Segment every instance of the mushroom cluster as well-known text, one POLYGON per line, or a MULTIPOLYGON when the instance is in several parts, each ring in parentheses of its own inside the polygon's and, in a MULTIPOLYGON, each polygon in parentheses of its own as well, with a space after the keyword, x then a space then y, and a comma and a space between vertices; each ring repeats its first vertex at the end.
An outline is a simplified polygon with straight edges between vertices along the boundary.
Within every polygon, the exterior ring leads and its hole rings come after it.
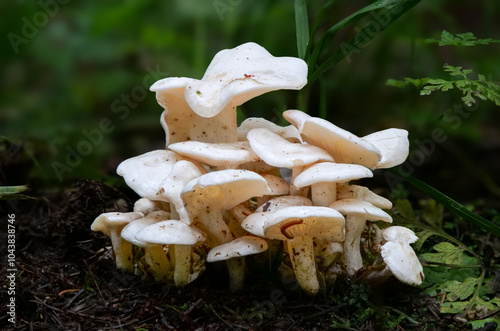
POLYGON ((307 82, 307 64, 298 58, 273 56, 256 43, 246 43, 235 48, 218 52, 201 80, 181 77, 164 78, 151 87, 164 110, 159 121, 166 132, 166 148, 149 152, 123 161, 116 171, 141 198, 135 204, 132 213, 104 213, 95 220, 91 228, 109 235, 117 267, 147 277, 181 286, 192 282, 204 271, 206 263, 225 261, 229 275, 229 288, 234 291, 242 287, 246 270, 245 256, 262 253, 271 245, 282 247, 285 258, 279 270, 293 273, 303 290, 310 295, 316 294, 323 285, 333 281, 341 274, 358 275, 369 267, 362 254, 367 249, 373 250, 385 266, 381 275, 391 275, 411 285, 419 285, 423 280, 422 269, 410 245, 416 238, 411 230, 404 228, 404 236, 389 227, 380 231, 375 221, 392 222, 391 216, 383 210, 392 208, 391 202, 364 187, 350 184, 352 180, 372 177, 375 169, 392 167, 400 164, 407 158, 409 147, 408 132, 394 128, 359 137, 323 119, 310 116, 300 110, 286 110, 283 115, 290 125, 282 127, 262 118, 248 118, 237 126, 236 107, 256 96, 278 89, 301 89, 307 82))

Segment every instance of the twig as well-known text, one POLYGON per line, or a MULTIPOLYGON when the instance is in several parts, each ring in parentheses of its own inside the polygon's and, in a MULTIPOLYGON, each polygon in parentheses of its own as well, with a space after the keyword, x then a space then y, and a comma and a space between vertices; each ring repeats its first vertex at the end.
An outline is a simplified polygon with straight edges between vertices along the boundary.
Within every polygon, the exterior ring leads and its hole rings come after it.
POLYGON ((218 318, 225 324, 232 329, 232 330, 237 331, 235 328, 226 321, 220 316, 217 314, 213 308, 212 306, 211 309, 213 313, 214 313, 217 318, 218 318))
POLYGON ((104 298, 99 286, 98 285, 96 280, 93 274, 88 265, 86 260, 83 260, 94 282, 101 297, 105 306, 107 306, 108 305, 105 299, 104 298))

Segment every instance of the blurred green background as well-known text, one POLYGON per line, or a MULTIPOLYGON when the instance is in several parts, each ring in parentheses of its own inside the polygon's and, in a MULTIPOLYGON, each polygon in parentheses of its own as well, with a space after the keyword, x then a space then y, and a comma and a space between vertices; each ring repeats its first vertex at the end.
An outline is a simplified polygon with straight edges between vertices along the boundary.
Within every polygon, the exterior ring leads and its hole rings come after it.
MULTIPOLYGON (((297 56, 293 1, 182 0, 168 1, 87 1, 2 1, 0 26, 2 34, 0 108, 1 164, 0 185, 30 184, 34 188, 64 188, 78 178, 92 178, 112 183, 116 181, 115 167, 126 158, 164 147, 164 134, 158 120, 163 109, 156 103, 155 94, 146 90, 156 79, 171 76, 201 77, 214 55, 221 49, 231 48, 248 41, 259 43, 275 56, 297 56), (86 153, 79 158, 70 155, 79 148, 86 153)), ((435 92, 429 96, 420 96, 416 88, 395 88, 385 84, 389 78, 419 77, 450 78, 442 69, 444 63, 474 69, 473 79, 479 72, 495 82, 500 78, 499 43, 470 47, 444 47, 423 42, 428 38, 439 38, 443 29, 453 33, 473 32, 478 38, 500 38, 500 1, 442 1, 424 0, 366 46, 339 63, 310 86, 310 97, 301 109, 317 117, 322 106, 330 121, 360 136, 390 127, 409 129, 412 151, 417 151, 436 128, 442 128, 448 137, 444 143, 435 144, 433 151, 420 160, 414 152, 413 174, 455 198, 471 200, 480 198, 496 205, 500 192, 500 110, 492 101, 479 101, 478 106, 455 126, 443 120, 443 114, 452 110, 455 105, 462 106, 459 91, 435 92)), ((240 117, 261 116, 281 124, 280 111, 297 107, 298 91, 278 91, 261 96, 241 106, 240 117)), ((365 1, 338 0, 329 7, 319 28, 319 33, 371 2, 365 1)), ((374 17, 369 17, 341 31, 330 45, 336 49, 374 17)), ((309 18, 313 20, 326 1, 308 1, 309 18)), ((379 175, 380 185, 385 185, 383 177, 379 175)))

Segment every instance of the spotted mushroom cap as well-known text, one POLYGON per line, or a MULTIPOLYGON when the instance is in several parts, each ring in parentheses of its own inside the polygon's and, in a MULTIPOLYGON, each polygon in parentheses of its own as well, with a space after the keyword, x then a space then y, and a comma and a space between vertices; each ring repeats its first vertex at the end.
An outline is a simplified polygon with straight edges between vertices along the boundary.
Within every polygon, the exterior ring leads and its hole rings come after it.
POLYGON ((244 236, 236 239, 228 243, 221 245, 215 247, 210 250, 207 256, 207 262, 213 262, 225 260, 236 257, 240 257, 260 253, 268 249, 268 245, 265 239, 252 236, 244 236))

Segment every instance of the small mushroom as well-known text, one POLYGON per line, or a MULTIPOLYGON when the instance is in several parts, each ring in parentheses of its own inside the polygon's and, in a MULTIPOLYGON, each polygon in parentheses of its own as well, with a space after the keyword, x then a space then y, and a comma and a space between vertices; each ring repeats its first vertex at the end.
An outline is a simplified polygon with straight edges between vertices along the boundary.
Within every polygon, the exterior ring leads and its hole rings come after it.
POLYGON ((339 212, 332 208, 312 206, 294 206, 280 209, 275 212, 265 213, 259 213, 260 217, 248 217, 242 224, 245 229, 254 234, 258 235, 263 231, 267 239, 277 239, 286 241, 288 251, 295 275, 299 284, 306 293, 313 295, 317 293, 320 288, 316 270, 313 242, 313 238, 324 238, 333 241, 342 241, 344 238, 344 218, 339 212))
POLYGON ((260 253, 268 249, 268 245, 265 239, 252 236, 243 236, 225 244, 214 247, 209 252, 207 256, 207 262, 213 262, 226 260, 229 269, 230 279, 230 285, 229 287, 231 291, 235 291, 241 289, 243 286, 245 274, 245 261, 244 256, 246 256, 260 253))
POLYGON ((354 198, 355 199, 368 202, 377 207, 384 209, 391 209, 392 205, 391 201, 383 197, 376 194, 365 187, 356 185, 340 185, 337 189, 337 198, 338 200, 354 198))
POLYGON ((241 142, 247 139, 247 135, 250 130, 257 128, 264 128, 269 130, 277 134, 283 138, 291 142, 297 142, 301 143, 302 139, 297 129, 292 125, 287 126, 283 127, 276 124, 263 118, 250 117, 246 119, 242 122, 238 128, 238 138, 241 142))
POLYGON ((399 165, 405 161, 409 153, 409 148, 408 131, 401 129, 392 128, 380 131, 379 131, 363 137, 362 139, 376 146, 381 153, 381 159, 376 166, 376 168, 390 168, 399 165))
POLYGON ((172 168, 169 174, 162 180, 156 195, 156 199, 171 203, 171 219, 177 219, 182 221, 189 225, 191 224, 191 220, 188 215, 183 200, 182 202, 181 193, 183 188, 188 182, 200 176, 206 172, 203 167, 198 166, 189 161, 179 160, 172 168))
POLYGON ((407 228, 399 226, 392 226, 383 230, 382 233, 383 238, 387 241, 381 248, 381 254, 388 270, 399 280, 404 283, 415 286, 419 286, 425 279, 422 266, 419 260, 410 244, 418 240, 413 231, 407 228))
POLYGON ((145 217, 135 220, 124 227, 121 233, 122 238, 136 246, 144 248, 144 262, 148 269, 146 272, 150 271, 156 281, 165 281, 169 279, 172 272, 172 269, 170 265, 170 261, 167 256, 168 246, 141 241, 136 238, 136 234, 147 226, 161 221, 170 219, 170 213, 159 210, 148 213, 145 217))
POLYGON ((117 169, 118 175, 122 176, 129 187, 134 190, 137 194, 143 198, 147 198, 151 200, 157 200, 156 194, 158 193, 161 181, 169 174, 176 162, 177 162, 186 158, 172 151, 160 150, 156 150, 134 157, 130 158, 120 163, 117 169))
POLYGON ((291 187, 290 188, 293 195, 300 195, 306 192, 299 192, 293 184, 296 176, 302 171, 305 166, 321 161, 327 161, 334 162, 333 158, 325 151, 318 147, 306 144, 292 143, 281 137, 277 134, 264 128, 257 128, 250 131, 247 135, 247 137, 253 150, 263 161, 272 166, 292 169, 291 187))
POLYGON ((183 286, 196 279, 201 270, 200 266, 196 267, 193 263, 192 255, 193 255, 192 247, 198 242, 206 240, 205 235, 198 229, 193 226, 188 225, 181 221, 175 220, 164 220, 166 221, 157 222, 146 227, 136 234, 136 239, 140 241, 154 244, 169 245, 174 245, 174 257, 175 261, 174 272, 174 281, 177 286, 183 286))
POLYGON ((132 244, 121 237, 121 231, 125 226, 136 219, 144 217, 143 213, 133 212, 124 213, 116 212, 110 212, 108 213, 104 213, 98 216, 91 225, 91 231, 102 232, 111 238, 113 252, 116 266, 120 269, 130 271, 134 270, 133 261, 132 244))
POLYGON ((307 115, 300 112, 300 116, 297 116, 299 110, 287 110, 284 114, 285 118, 293 118, 292 124, 296 125, 304 141, 312 145, 317 146, 328 152, 334 158, 336 162, 349 164, 352 163, 362 165, 371 169, 375 169, 381 158, 381 153, 375 145, 367 141, 362 139, 351 133, 323 119, 307 115))
POLYGON ((197 222, 202 229, 207 233, 209 244, 214 246, 229 242, 233 239, 228 227, 224 221, 222 215, 222 211, 230 209, 239 204, 253 197, 265 195, 269 193, 269 189, 264 178, 254 172, 243 170, 228 169, 208 173, 194 179, 185 185, 181 193, 182 199, 186 205, 186 209, 192 222, 197 222))
POLYGON ((139 212, 145 215, 146 215, 154 211, 163 210, 169 212, 170 210, 169 204, 162 201, 155 201, 145 198, 141 198, 135 202, 134 205, 133 211, 135 212, 139 212))
POLYGON ((328 206, 336 200, 337 187, 337 183, 342 183, 361 178, 372 177, 373 175, 371 171, 366 167, 354 164, 345 164, 326 162, 314 164, 302 172, 295 178, 294 185, 300 188, 311 186, 311 197, 314 205, 319 206, 328 206))
POLYGON ((268 174, 262 174, 261 176, 265 179, 267 183, 270 190, 270 193, 261 197, 257 198, 257 206, 261 206, 268 201, 274 196, 280 196, 289 194, 290 188, 289 184, 283 179, 277 176, 272 175, 268 174))
POLYGON ((242 141, 230 143, 207 143, 195 141, 187 141, 170 144, 169 149, 178 153, 207 165, 216 167, 216 170, 220 170, 233 168, 237 168, 240 164, 248 162, 256 161, 260 158, 251 150, 250 145, 247 141, 242 141))
POLYGON ((348 274, 352 275, 363 267, 363 261, 360 249, 360 243, 361 235, 367 221, 376 221, 378 220, 392 223, 392 219, 389 214, 367 202, 354 199, 344 199, 342 200, 338 200, 331 204, 330 207, 335 209, 345 216, 346 225, 345 226, 346 233, 344 243, 344 251, 343 260, 348 274))

